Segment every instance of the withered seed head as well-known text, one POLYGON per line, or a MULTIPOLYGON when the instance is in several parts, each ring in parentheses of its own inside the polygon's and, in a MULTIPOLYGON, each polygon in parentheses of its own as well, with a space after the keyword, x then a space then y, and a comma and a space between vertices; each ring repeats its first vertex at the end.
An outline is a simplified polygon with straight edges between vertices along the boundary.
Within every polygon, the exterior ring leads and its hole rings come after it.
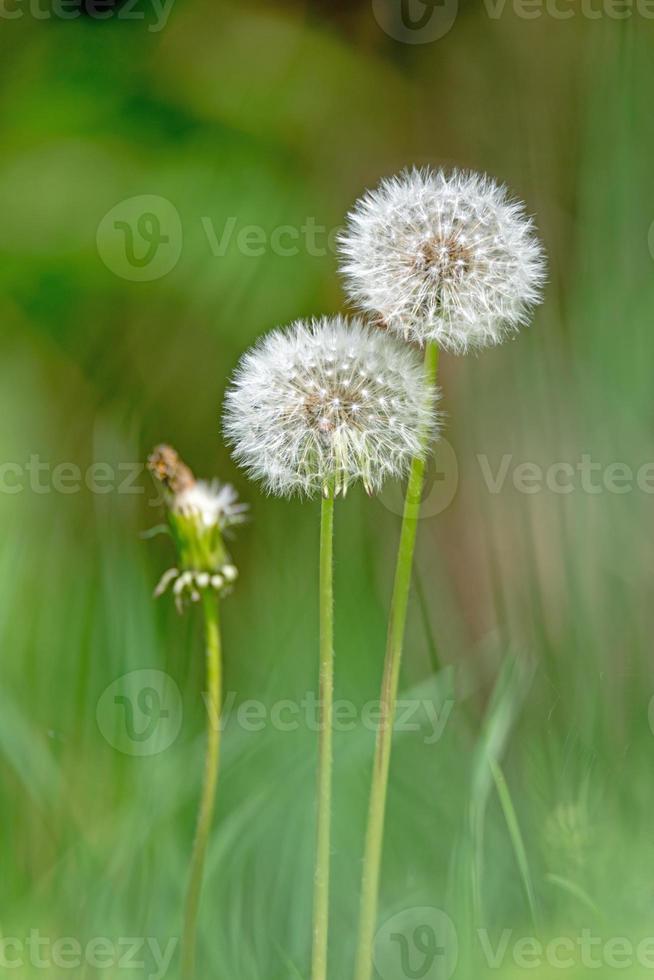
POLYGON ((148 467, 153 476, 163 484, 168 491, 175 495, 179 494, 195 485, 196 481, 192 471, 181 459, 178 453, 170 446, 166 444, 159 444, 152 452, 148 458, 148 467))

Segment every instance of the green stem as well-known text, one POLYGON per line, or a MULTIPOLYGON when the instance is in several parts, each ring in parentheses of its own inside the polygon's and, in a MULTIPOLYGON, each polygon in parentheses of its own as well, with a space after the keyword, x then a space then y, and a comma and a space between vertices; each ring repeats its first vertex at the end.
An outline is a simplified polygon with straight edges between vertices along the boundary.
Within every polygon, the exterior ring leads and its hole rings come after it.
POLYGON ((220 739, 220 714, 222 697, 221 656, 221 646, 218 599, 206 590, 203 596, 206 638, 207 674, 207 704, 208 724, 203 787, 191 862, 185 909, 182 944, 181 980, 193 980, 194 969, 198 911, 201 892, 205 858, 213 813, 218 774, 220 739))
MULTIPOLYGON (((421 457, 416 457, 412 462, 405 501, 387 635, 387 645, 381 694, 381 714, 377 735, 363 867, 359 930, 355 980, 369 980, 372 973, 373 944, 376 924, 386 802, 396 704, 416 536, 423 490, 426 452, 421 457)), ((432 389, 435 384, 438 361, 438 347, 434 344, 428 344, 425 351, 424 364, 425 379, 432 389)), ((427 435, 426 431, 421 438, 426 444, 427 435)))
POLYGON ((333 484, 322 500, 321 512, 319 605, 320 609, 320 712, 319 735, 317 841, 314 887, 312 980, 326 980, 329 900, 332 764, 333 664, 333 545, 334 491, 333 484))

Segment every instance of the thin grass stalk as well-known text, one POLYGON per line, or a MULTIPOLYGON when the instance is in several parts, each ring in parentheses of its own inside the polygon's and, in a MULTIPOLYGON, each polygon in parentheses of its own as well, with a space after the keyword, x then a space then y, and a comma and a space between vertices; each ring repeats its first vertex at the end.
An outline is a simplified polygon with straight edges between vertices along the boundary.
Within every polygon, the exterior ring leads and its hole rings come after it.
MULTIPOLYGON (((370 980, 372 972, 373 947, 376 924, 385 814, 394 722, 417 529, 423 489, 426 463, 426 452, 420 457, 414 458, 410 472, 404 508, 388 628, 387 647, 381 693, 381 711, 376 744, 362 877, 360 915, 355 980, 370 980)), ((425 378, 431 388, 435 386, 438 362, 438 346, 429 342, 425 347, 424 366, 425 378)), ((429 436, 426 431, 422 437, 425 442, 429 436)))
POLYGON ((334 488, 332 484, 323 496, 321 508, 319 602, 320 612, 320 664, 319 687, 320 717, 319 732, 317 838, 314 891, 314 924, 312 963, 312 980, 326 980, 328 935, 331 832, 332 757, 333 676, 334 670, 333 635, 333 546, 334 488))
POLYGON ((219 607, 218 598, 206 591, 203 596, 203 603, 206 637, 207 699, 206 707, 208 720, 203 787, 190 868, 183 927, 181 980, 193 980, 194 976, 198 912, 201 894, 206 853, 213 815, 219 767, 220 741, 220 716, 222 696, 222 675, 219 607))

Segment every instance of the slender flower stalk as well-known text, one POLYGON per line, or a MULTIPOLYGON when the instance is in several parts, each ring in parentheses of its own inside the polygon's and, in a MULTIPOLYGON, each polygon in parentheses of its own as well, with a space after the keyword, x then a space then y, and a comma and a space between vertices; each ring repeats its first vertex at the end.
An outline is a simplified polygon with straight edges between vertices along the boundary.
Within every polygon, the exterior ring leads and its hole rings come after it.
POLYGON ((155 591, 156 596, 163 594, 170 584, 180 613, 189 601, 201 603, 204 617, 206 649, 207 716, 208 720, 203 782, 186 895, 182 939, 181 980, 194 980, 197 927, 205 861, 214 810, 220 759, 220 718, 222 702, 222 651, 220 625, 220 599, 229 593, 238 573, 225 547, 224 534, 246 519, 247 505, 240 504, 233 488, 215 481, 209 483, 198 481, 172 448, 163 444, 155 449, 148 460, 150 470, 163 487, 170 532, 175 542, 180 567, 170 568, 162 577, 155 591))
POLYGON ((214 809, 219 767, 220 739, 220 717, 222 702, 222 674, 219 602, 217 597, 205 592, 202 598, 206 639, 206 664, 208 725, 203 786, 191 862, 184 917, 181 976, 182 980, 193 980, 194 971, 198 912, 202 886, 205 858, 214 809))
MULTIPOLYGON (((425 457, 428 446, 429 429, 422 429, 421 438, 425 452, 412 460, 405 501, 389 619, 385 662, 380 700, 381 704, 380 719, 377 735, 363 867, 358 947, 355 980, 369 980, 372 972, 373 943, 376 925, 385 815, 392 742, 401 662, 417 529, 424 483, 425 457)), ((431 341, 425 348, 424 369, 425 383, 430 389, 435 389, 438 361, 438 346, 431 341)))
MULTIPOLYGON (((454 353, 493 346, 513 335, 530 320, 532 309, 540 301, 545 272, 544 252, 522 204, 509 196, 507 189, 483 174, 426 170, 411 170, 386 180, 355 203, 339 241, 342 258, 341 270, 349 297, 390 331, 425 348, 425 382, 432 387, 435 382, 439 348, 454 353)), ((370 980, 383 844, 384 821, 395 711, 417 527, 424 479, 426 441, 421 436, 421 450, 412 462, 404 510, 389 622, 382 694, 382 713, 377 739, 364 861, 356 980, 370 980)))
POLYGON ((332 551, 335 496, 345 494, 350 484, 360 480, 369 494, 379 489, 387 477, 404 477, 414 457, 424 458, 428 441, 437 429, 432 396, 414 351, 384 332, 367 327, 359 320, 348 321, 340 317, 324 318, 273 331, 242 359, 227 395, 224 426, 237 460, 271 492, 283 495, 322 495, 319 591, 320 622, 319 663, 321 716, 319 734, 317 840, 314 885, 312 980, 326 980, 327 972, 331 814, 333 678, 334 673, 332 551))
POLYGON ((334 499, 333 485, 323 495, 321 507, 319 604, 320 608, 320 650, 319 701, 320 705, 316 860, 314 886, 314 930, 312 964, 312 980, 327 980, 327 962, 331 829, 332 767, 334 664, 333 623, 333 545, 334 499))

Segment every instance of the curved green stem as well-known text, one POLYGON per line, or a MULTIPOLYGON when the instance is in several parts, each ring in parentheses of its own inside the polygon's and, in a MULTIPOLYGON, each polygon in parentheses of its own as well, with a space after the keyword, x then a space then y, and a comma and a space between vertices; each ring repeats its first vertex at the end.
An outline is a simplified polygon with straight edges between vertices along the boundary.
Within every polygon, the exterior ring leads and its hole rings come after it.
MULTIPOLYGON (((381 694, 381 714, 377 735, 363 867, 359 930, 355 980, 369 980, 372 973, 373 944, 376 924, 386 802, 396 704, 417 529, 423 488, 426 462, 424 456, 412 461, 405 501, 388 628, 386 653, 381 694)), ((434 344, 428 344, 425 351, 424 366, 425 379, 431 388, 435 385, 438 361, 438 347, 434 344)), ((421 438, 426 442, 427 432, 421 438)))
POLYGON ((333 665, 333 545, 334 489, 332 484, 327 495, 323 497, 321 510, 319 603, 320 609, 320 713, 319 734, 317 840, 314 886, 312 980, 326 980, 329 901, 332 767, 333 665))
POLYGON ((182 940, 182 957, 181 980, 193 980, 194 970, 198 911, 201 892, 205 858, 212 819, 218 775, 220 740, 220 714, 222 697, 221 656, 221 646, 218 599, 206 590, 203 597, 206 637, 207 677, 207 702, 206 706, 208 718, 207 740, 203 786, 191 863, 185 910, 182 940))

